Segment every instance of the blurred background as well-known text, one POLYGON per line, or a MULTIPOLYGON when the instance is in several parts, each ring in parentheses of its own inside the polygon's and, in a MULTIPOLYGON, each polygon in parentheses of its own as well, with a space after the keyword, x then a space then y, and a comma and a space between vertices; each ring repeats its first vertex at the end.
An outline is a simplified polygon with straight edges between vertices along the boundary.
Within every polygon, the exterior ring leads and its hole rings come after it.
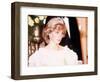
MULTIPOLYGON (((87 17, 71 17, 61 16, 59 17, 63 18, 67 27, 68 31, 66 34, 66 35, 62 40, 60 44, 61 45, 63 46, 68 45, 69 48, 73 50, 73 51, 77 53, 78 57, 78 60, 82 60, 83 62, 81 63, 86 64, 88 63, 87 44, 87 20, 88 20, 87 17)), ((28 58, 37 50, 41 47, 43 47, 47 45, 43 40, 41 34, 42 36, 42 30, 47 22, 52 18, 56 16, 42 16, 28 15, 28 58)))

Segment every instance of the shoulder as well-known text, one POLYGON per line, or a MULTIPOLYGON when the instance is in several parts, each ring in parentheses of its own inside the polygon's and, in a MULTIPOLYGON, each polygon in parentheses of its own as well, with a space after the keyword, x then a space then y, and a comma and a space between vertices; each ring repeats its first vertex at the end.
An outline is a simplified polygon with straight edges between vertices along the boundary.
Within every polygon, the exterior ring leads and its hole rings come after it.
POLYGON ((46 49, 44 48, 39 48, 39 49, 34 52, 36 53, 34 53, 29 57, 31 58, 33 58, 36 57, 34 58, 42 56, 46 51, 46 49))
POLYGON ((41 64, 38 62, 41 62, 41 60, 43 57, 43 52, 44 52, 42 48, 39 48, 39 50, 35 51, 36 52, 32 54, 29 58, 29 66, 38 66, 36 65, 41 64))
POLYGON ((78 64, 78 55, 75 53, 77 52, 75 52, 69 48, 67 47, 69 46, 66 46, 64 47, 66 55, 65 53, 65 60, 68 62, 66 63, 71 65, 74 64, 72 65, 78 64))
POLYGON ((74 51, 67 46, 65 46, 63 47, 65 51, 72 53, 76 53, 74 51))
POLYGON ((75 52, 71 49, 67 47, 69 46, 64 46, 64 52, 68 53, 66 54, 68 55, 73 58, 73 57, 76 58, 78 57, 76 53, 77 52, 75 52))
POLYGON ((40 48, 34 52, 31 56, 31 57, 34 56, 39 56, 44 50, 44 48, 40 48))

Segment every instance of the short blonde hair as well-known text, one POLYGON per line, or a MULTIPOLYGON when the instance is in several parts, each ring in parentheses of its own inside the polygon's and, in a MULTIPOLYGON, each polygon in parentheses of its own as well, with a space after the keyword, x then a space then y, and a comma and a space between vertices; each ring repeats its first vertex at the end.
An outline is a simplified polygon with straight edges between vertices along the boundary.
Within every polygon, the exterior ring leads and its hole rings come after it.
POLYGON ((54 17, 56 18, 53 18, 50 20, 48 22, 44 28, 43 27, 42 37, 48 45, 49 41, 49 34, 55 30, 59 31, 57 32, 62 31, 62 33, 65 37, 66 31, 67 31, 66 26, 62 18, 58 17, 54 17))

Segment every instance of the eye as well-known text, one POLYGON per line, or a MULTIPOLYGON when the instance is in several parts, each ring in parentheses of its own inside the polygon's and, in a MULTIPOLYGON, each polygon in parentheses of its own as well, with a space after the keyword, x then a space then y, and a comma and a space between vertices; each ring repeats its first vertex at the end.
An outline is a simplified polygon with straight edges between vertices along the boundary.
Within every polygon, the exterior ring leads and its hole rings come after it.
POLYGON ((60 32, 57 31, 56 33, 58 34, 60 32))

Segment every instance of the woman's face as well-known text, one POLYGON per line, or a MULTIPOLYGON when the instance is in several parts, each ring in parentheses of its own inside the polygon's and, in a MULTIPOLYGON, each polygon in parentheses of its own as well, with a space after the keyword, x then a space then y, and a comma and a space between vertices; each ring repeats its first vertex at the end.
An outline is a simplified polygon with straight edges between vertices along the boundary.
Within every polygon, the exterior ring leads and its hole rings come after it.
POLYGON ((50 41, 51 41, 56 44, 59 44, 64 36, 63 32, 61 31, 63 30, 59 30, 55 29, 54 31, 49 34, 49 37, 50 41))

